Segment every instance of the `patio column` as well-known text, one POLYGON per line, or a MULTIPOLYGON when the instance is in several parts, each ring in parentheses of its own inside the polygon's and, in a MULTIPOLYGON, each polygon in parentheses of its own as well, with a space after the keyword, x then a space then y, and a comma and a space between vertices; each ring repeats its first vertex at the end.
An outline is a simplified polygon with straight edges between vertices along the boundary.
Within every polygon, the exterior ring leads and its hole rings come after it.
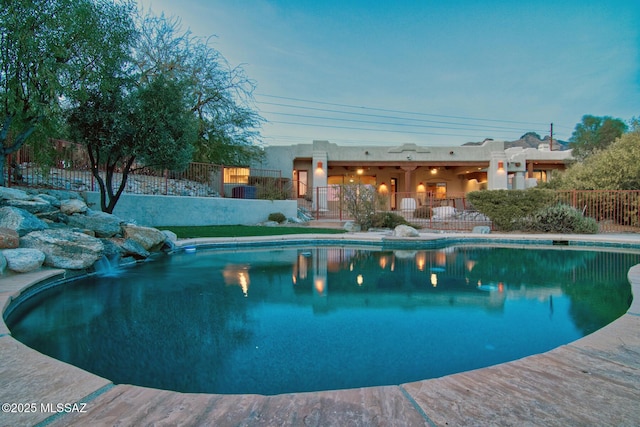
POLYGON ((314 208, 324 211, 328 210, 327 192, 328 178, 327 152, 323 151, 314 151, 312 157, 313 185, 313 194, 312 199, 314 208), (321 187, 320 191, 316 190, 321 187))
POLYGON ((507 162, 506 156, 504 152, 492 152, 488 172, 488 190, 503 189, 508 189, 507 162))

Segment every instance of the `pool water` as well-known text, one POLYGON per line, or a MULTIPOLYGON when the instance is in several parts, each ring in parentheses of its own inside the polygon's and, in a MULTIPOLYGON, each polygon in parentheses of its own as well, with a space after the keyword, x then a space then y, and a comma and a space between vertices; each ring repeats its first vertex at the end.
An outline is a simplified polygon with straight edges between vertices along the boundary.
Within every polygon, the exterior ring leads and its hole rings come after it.
POLYGON ((492 365, 553 349, 597 330, 625 313, 632 301, 627 269, 640 262, 639 254, 546 248, 503 248, 455 247, 416 251, 319 246, 225 251, 204 250, 174 254, 126 270, 116 277, 88 277, 48 289, 19 304, 6 319, 13 336, 34 349, 119 383, 131 384, 185 392, 274 394, 406 383, 492 365))

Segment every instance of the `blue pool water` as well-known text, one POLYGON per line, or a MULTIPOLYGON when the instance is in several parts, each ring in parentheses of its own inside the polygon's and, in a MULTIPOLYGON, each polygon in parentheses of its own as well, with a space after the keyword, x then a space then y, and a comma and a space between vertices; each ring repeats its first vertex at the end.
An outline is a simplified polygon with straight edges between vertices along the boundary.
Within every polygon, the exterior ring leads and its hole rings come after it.
POLYGON ((124 270, 119 277, 86 277, 44 291, 15 307, 6 320, 13 336, 32 348, 117 382, 187 392, 273 394, 405 383, 483 367, 550 350, 595 331, 625 313, 632 299, 626 273, 631 266, 640 262, 640 254, 559 249, 450 247, 441 249, 413 251, 320 246, 279 249, 223 251, 204 250, 176 254, 124 270))

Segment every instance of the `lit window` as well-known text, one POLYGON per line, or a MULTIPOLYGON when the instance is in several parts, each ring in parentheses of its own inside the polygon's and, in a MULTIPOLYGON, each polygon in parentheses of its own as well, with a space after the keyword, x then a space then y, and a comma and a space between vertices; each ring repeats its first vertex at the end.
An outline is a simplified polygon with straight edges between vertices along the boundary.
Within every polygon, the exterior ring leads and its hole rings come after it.
POLYGON ((249 182, 250 168, 224 168, 224 182, 232 184, 246 184, 249 182))

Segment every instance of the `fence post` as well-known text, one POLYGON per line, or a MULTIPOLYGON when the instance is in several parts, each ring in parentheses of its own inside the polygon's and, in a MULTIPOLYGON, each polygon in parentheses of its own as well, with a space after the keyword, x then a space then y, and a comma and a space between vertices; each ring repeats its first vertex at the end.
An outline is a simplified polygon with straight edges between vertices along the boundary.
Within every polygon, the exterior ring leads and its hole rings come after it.
MULTIPOLYGON (((12 170, 11 166, 12 162, 12 154, 9 154, 6 158, 6 162, 5 164, 7 172, 6 178, 5 182, 7 187, 11 187, 12 175, 12 170)), ((5 161, 4 158, 3 161, 5 161)))

